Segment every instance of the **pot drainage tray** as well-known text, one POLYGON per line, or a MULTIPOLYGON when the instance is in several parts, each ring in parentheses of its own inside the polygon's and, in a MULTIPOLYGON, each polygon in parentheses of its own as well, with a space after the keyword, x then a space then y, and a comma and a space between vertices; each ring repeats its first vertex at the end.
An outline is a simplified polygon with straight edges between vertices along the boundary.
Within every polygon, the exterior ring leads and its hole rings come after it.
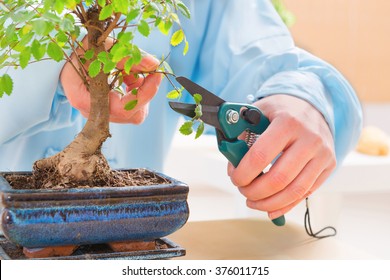
MULTIPOLYGON (((145 250, 125 252, 114 252, 107 244, 85 245, 80 246, 71 256, 67 256, 44 258, 38 258, 36 259, 65 260, 108 260, 112 259, 123 260, 143 260, 164 259, 168 259, 176 257, 184 256, 186 252, 185 249, 176 244, 167 238, 161 238, 156 240, 156 248, 153 250, 145 250)), ((0 236, 0 259, 6 260, 7 259, 28 259, 23 253, 23 248, 12 243, 3 236, 0 236)))

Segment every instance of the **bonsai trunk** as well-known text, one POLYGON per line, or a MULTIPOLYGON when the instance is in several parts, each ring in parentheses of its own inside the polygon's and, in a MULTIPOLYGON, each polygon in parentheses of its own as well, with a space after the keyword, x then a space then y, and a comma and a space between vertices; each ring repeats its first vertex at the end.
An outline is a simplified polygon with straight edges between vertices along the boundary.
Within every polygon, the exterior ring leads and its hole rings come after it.
MULTIPOLYGON (((41 180, 46 177, 48 181, 42 183, 52 185, 73 182, 91 183, 95 175, 99 175, 103 180, 110 171, 108 164, 101 152, 101 146, 110 135, 109 130, 109 95, 110 87, 108 81, 108 75, 101 71, 97 76, 89 79, 88 87, 90 94, 90 110, 89 117, 83 129, 71 143, 61 152, 51 157, 34 162, 34 175, 41 180), (52 175, 58 179, 52 180, 52 175)), ((94 48, 95 56, 100 52, 105 50, 104 42, 98 44, 98 40, 102 34, 101 30, 104 30, 104 23, 98 21, 98 14, 90 12, 90 23, 91 27, 88 30, 88 45, 90 49, 94 48)))

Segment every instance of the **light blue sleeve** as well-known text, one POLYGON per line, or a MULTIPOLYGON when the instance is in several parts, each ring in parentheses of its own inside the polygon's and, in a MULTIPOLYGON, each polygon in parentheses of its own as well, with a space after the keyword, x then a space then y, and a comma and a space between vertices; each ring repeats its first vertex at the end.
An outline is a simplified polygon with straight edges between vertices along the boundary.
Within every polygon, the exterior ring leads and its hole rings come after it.
POLYGON ((260 88, 257 93, 257 97, 263 97, 279 93, 283 93, 295 96, 303 99, 309 102, 321 112, 326 120, 333 134, 337 159, 339 164, 344 159, 347 154, 356 144, 361 131, 362 123, 362 113, 360 104, 351 86, 335 68, 325 62, 302 50, 296 48, 290 52, 292 63, 292 67, 285 68, 281 71, 273 74, 260 88))
POLYGON ((37 63, 31 64, 26 69, 16 69, 10 68, 0 70, 0 75, 6 72, 10 75, 14 83, 13 93, 9 96, 4 96, 0 100, 0 118, 2 121, 0 132, 0 145, 7 143, 18 137, 28 137, 44 131, 53 131, 70 125, 78 114, 76 110, 72 108, 63 93, 62 87, 58 82, 59 77, 63 64, 52 61, 42 61, 37 63))
POLYGON ((361 129, 362 118, 361 107, 353 89, 345 79, 335 68, 318 58, 295 46, 290 33, 268 0, 222 1, 201 1, 191 2, 193 13, 192 22, 196 22, 197 26, 190 26, 191 33, 187 35, 190 41, 190 47, 194 45, 197 49, 196 58, 189 58, 188 62, 196 66, 190 70, 183 69, 192 79, 228 101, 235 102, 249 102, 256 98, 282 93, 296 96, 309 102, 322 113, 329 125, 334 137, 337 158, 339 163, 356 143, 361 129))

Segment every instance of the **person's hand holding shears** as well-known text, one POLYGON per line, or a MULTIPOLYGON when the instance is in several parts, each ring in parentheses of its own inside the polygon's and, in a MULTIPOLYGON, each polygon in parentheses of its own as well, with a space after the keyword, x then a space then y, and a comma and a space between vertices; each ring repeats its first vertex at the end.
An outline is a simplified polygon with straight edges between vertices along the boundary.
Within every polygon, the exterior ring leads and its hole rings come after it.
POLYGON ((232 181, 246 198, 248 207, 268 212, 271 219, 278 217, 286 213, 316 190, 328 177, 334 169, 336 165, 333 137, 328 126, 321 113, 310 104, 305 101, 295 97, 286 95, 272 95, 254 103, 270 120, 270 124, 265 132, 261 134, 248 153, 236 168, 230 165, 228 171, 232 181), (272 166, 268 172, 259 177, 255 174, 268 166, 281 152, 281 155, 272 166))
MULTIPOLYGON (((330 174, 336 165, 333 137, 327 124, 320 112, 307 102, 296 97, 280 94, 267 97, 256 102, 252 105, 231 103, 226 102, 198 85, 183 77, 178 77, 178 82, 192 95, 199 93, 202 97, 202 119, 205 123, 215 127, 216 131, 219 150, 229 159, 228 173, 232 181, 246 198, 248 207, 268 212, 269 217, 278 225, 283 225, 285 221, 283 215, 316 190, 330 174), (244 134, 249 134, 249 138, 253 145, 249 148, 245 140, 241 140, 244 134), (261 172, 277 158, 267 173, 261 172), (255 134, 259 135, 258 140, 253 140, 255 134)), ((192 118, 194 114, 195 105, 171 102, 171 107, 176 111, 192 118)))

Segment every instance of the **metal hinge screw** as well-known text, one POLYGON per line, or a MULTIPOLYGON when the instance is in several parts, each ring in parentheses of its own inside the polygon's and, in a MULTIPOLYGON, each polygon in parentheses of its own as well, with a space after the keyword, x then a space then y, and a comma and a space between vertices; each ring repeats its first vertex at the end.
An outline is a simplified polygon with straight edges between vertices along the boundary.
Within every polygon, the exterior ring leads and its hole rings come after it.
POLYGON ((227 122, 230 124, 234 124, 238 122, 239 120, 239 113, 236 111, 231 109, 229 110, 228 110, 226 114, 227 122))

